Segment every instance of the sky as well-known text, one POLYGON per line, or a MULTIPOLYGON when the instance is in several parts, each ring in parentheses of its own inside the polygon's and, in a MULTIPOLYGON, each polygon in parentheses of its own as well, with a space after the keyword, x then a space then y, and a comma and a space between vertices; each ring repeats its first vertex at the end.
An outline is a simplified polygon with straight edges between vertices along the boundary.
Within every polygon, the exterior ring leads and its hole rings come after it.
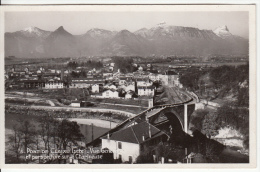
POLYGON ((65 30, 75 35, 85 34, 89 29, 93 28, 108 29, 106 30, 118 31, 126 29, 132 32, 142 28, 150 28, 155 26, 159 23, 165 22, 168 25, 191 27, 202 29, 213 30, 220 26, 226 25, 231 33, 245 38, 249 38, 249 16, 248 12, 235 11, 229 12, 202 12, 198 11, 194 12, 136 12, 99 12, 91 11, 93 12, 82 11, 74 12, 66 11, 56 12, 5 12, 5 32, 15 32, 31 26, 34 26, 44 30, 51 31, 56 30, 59 26, 63 26, 65 30))

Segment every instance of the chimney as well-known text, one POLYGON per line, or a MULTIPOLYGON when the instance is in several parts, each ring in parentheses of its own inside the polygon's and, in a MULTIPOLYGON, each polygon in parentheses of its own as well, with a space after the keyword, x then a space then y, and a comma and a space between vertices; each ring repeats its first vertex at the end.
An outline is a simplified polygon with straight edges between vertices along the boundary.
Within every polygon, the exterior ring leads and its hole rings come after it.
POLYGON ((143 134, 142 139, 144 142, 145 140, 145 138, 143 134))
POLYGON ((110 137, 108 132, 107 137, 108 140, 110 137))

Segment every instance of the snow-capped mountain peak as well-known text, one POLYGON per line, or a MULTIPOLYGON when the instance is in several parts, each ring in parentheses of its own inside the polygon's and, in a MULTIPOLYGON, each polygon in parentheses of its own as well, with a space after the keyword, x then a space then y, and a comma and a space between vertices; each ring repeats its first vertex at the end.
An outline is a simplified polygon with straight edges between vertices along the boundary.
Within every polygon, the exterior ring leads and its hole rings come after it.
POLYGON ((88 30, 86 34, 89 35, 94 38, 100 38, 98 39, 102 38, 100 39, 109 38, 110 38, 115 35, 116 32, 113 32, 108 30, 96 28, 93 28, 89 30, 89 32, 88 30))
POLYGON ((40 29, 36 27, 30 26, 32 27, 28 27, 22 30, 21 29, 22 34, 28 37, 40 37, 45 38, 52 32, 48 31, 45 31, 40 29))
POLYGON ((229 31, 228 27, 226 25, 222 25, 224 26, 221 26, 217 28, 213 31, 216 35, 224 39, 229 37, 233 35, 229 32, 229 31))
POLYGON ((23 31, 31 33, 34 32, 39 32, 39 29, 36 27, 30 26, 32 27, 28 27, 22 30, 23 31))

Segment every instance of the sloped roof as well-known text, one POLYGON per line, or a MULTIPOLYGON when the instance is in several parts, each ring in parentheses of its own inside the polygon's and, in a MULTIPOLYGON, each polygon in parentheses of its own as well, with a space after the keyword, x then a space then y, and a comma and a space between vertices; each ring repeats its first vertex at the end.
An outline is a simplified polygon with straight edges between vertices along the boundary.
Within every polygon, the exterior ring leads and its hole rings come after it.
MULTIPOLYGON (((140 144, 148 140, 149 139, 154 138, 165 134, 166 135, 165 133, 161 131, 157 128, 150 124, 146 122, 142 122, 138 124, 137 124, 113 133, 111 134, 109 139, 118 141, 127 142, 131 143, 140 144), (151 138, 149 136, 149 129, 150 127, 151 137, 151 138), (144 137, 145 140, 143 140, 143 135, 144 137)), ((105 136, 101 138, 103 139, 107 139, 107 137, 105 136)))

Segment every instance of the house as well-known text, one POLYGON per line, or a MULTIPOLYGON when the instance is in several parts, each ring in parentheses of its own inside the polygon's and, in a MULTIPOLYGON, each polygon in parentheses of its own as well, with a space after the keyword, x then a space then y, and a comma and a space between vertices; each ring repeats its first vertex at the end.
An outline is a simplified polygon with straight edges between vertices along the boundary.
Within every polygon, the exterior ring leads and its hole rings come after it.
POLYGON ((129 91, 125 94, 125 98, 128 99, 132 98, 134 94, 134 91, 129 91))
POLYGON ((118 88, 114 85, 112 84, 108 84, 104 86, 104 88, 109 89, 117 90, 116 89, 118 88))
POLYGON ((95 84, 91 86, 92 92, 95 93, 99 93, 99 85, 97 84, 95 84))
POLYGON ((132 83, 133 81, 132 82, 132 77, 122 76, 123 77, 119 77, 119 85, 128 85, 132 83))
POLYGON ((151 86, 153 83, 149 81, 149 78, 137 78, 136 81, 137 86, 151 86))
POLYGON ((110 134, 107 134, 107 136, 101 137, 102 141, 102 146, 101 144, 102 150, 106 148, 113 152, 113 155, 114 159, 121 159, 122 162, 135 163, 138 157, 145 148, 151 146, 157 145, 158 143, 166 141, 169 137, 167 134, 145 121, 135 125, 132 125, 128 127, 110 134))
POLYGON ((45 83, 45 89, 60 89, 64 88, 64 82, 59 80, 50 79, 50 80, 45 83))
POLYGON ((155 88, 154 86, 137 86, 138 95, 141 96, 154 96, 155 88))
POLYGON ((126 92, 130 91, 134 91, 135 93, 135 85, 133 84, 134 85, 129 85, 124 88, 126 92))
POLYGON ((71 84, 70 84, 69 88, 87 88, 91 86, 91 85, 100 84, 104 84, 105 81, 104 80, 102 77, 97 78, 91 77, 93 78, 74 78, 71 80, 71 84))
POLYGON ((80 103, 82 102, 78 101, 74 100, 76 101, 72 101, 70 105, 70 106, 75 107, 80 107, 80 103))
POLYGON ((103 75, 104 78, 109 78, 113 76, 113 73, 111 72, 104 72, 103 75))
POLYGON ((118 91, 112 90, 107 90, 102 93, 102 97, 107 98, 115 98, 119 97, 119 95, 118 91))
POLYGON ((41 80, 35 79, 36 80, 28 79, 21 79, 17 82, 16 83, 17 85, 22 88, 41 88, 45 87, 45 82, 41 80))
POLYGON ((159 81, 160 79, 158 74, 150 73, 148 76, 150 80, 155 81, 159 81))

